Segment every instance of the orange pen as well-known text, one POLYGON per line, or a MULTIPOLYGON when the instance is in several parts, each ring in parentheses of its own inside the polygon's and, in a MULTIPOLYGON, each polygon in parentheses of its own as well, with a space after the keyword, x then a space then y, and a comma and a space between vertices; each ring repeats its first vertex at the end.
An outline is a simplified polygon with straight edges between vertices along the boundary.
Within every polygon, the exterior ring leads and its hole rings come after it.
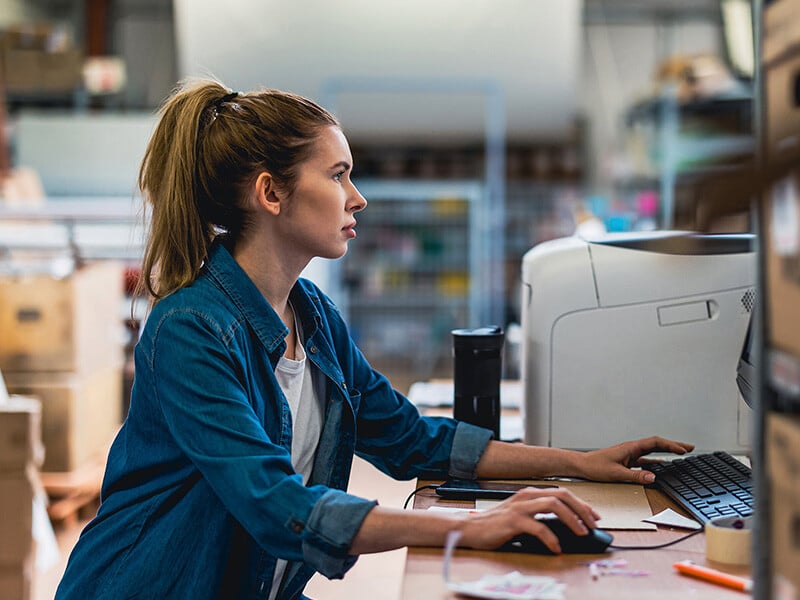
POLYGON ((696 564, 689 560, 685 560, 676 563, 672 566, 682 574, 694 577, 723 586, 729 587, 740 591, 747 592, 752 591, 752 580, 750 579, 736 576, 714 569, 696 564))

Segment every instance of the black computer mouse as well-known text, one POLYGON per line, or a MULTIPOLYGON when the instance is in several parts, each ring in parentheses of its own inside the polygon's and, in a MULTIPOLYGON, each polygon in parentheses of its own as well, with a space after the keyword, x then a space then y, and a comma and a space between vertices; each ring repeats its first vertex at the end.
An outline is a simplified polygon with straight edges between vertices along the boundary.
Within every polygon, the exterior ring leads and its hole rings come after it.
MULTIPOLYGON (((606 552, 613 539, 611 534, 601 529, 590 529, 587 535, 579 535, 575 533, 566 525, 558 519, 551 518, 542 520, 558 538, 563 553, 576 554, 597 554, 606 552)), ((553 553, 539 538, 529 534, 519 534, 498 548, 499 551, 516 552, 521 552, 552 555, 553 553)))

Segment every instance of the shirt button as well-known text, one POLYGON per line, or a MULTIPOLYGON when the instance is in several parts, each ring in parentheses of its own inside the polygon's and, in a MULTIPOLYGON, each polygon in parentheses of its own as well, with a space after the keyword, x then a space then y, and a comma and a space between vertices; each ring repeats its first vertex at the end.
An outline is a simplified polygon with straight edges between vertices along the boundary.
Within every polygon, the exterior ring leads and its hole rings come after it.
POLYGON ((347 388, 346 381, 345 383, 343 380, 342 385, 343 390, 347 390, 347 388))
POLYGON ((291 528, 294 533, 301 533, 304 529, 304 525, 301 523, 296 521, 292 523, 291 528))
POLYGON ((312 354, 316 354, 317 352, 317 347, 313 345, 312 345, 309 350, 310 353, 312 354))

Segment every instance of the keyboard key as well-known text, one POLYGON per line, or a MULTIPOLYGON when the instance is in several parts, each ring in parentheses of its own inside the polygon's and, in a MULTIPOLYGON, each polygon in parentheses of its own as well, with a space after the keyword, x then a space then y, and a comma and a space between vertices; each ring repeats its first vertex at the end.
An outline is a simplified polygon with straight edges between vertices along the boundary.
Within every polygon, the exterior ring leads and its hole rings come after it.
POLYGON ((693 455, 664 463, 649 465, 644 467, 656 473, 656 482, 650 486, 662 491, 702 523, 721 515, 734 515, 751 516, 753 503, 751 471, 748 467, 726 452, 716 452, 707 454, 693 455))

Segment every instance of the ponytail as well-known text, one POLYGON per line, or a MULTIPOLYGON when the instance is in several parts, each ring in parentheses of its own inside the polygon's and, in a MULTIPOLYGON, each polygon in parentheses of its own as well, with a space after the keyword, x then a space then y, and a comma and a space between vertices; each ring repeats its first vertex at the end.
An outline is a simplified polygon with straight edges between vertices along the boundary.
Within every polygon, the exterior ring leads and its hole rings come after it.
POLYGON ((150 295, 154 302, 194 281, 217 235, 224 232, 234 241, 248 229, 248 215, 243 199, 249 185, 259 172, 266 171, 290 192, 296 180, 297 166, 308 158, 313 143, 323 126, 339 126, 333 115, 306 98, 277 90, 266 90, 245 94, 234 94, 216 81, 192 80, 183 82, 165 102, 159 112, 159 121, 147 147, 139 173, 138 184, 151 211, 150 230, 145 249, 140 290, 150 295))

